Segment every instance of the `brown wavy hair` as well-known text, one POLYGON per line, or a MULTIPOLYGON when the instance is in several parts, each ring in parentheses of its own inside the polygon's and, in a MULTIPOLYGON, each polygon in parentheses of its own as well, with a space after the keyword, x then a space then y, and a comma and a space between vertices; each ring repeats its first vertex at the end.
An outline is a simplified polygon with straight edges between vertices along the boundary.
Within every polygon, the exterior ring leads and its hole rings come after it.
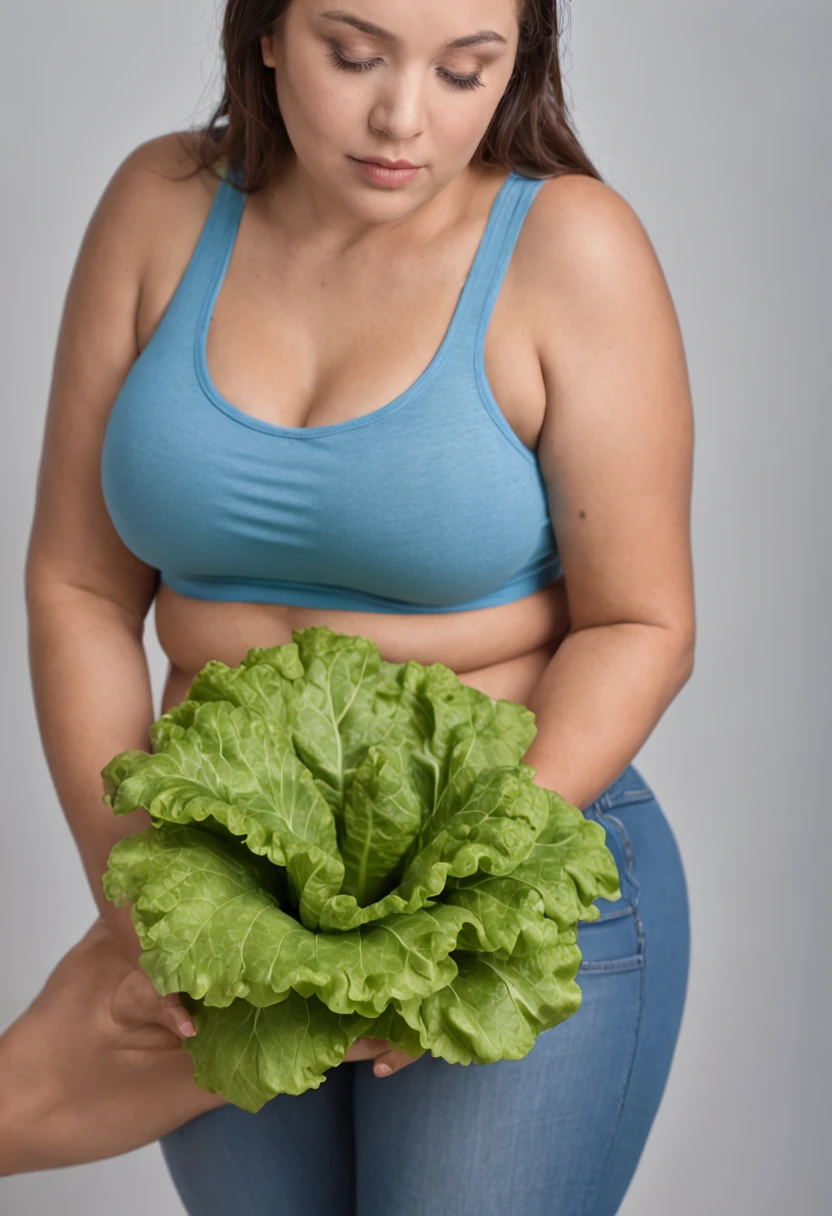
MULTIPOLYGON (((519 42, 512 76, 471 163, 500 166, 537 179, 579 173, 604 181, 585 152, 572 125, 564 95, 558 48, 562 31, 558 0, 519 0, 519 42)), ((225 78, 222 98, 206 124, 192 131, 187 153, 197 161, 194 175, 204 169, 213 171, 221 159, 235 166, 240 188, 252 194, 269 181, 274 167, 292 146, 277 104, 272 70, 262 62, 260 37, 273 31, 288 10, 291 0, 227 0, 220 34, 225 78)))

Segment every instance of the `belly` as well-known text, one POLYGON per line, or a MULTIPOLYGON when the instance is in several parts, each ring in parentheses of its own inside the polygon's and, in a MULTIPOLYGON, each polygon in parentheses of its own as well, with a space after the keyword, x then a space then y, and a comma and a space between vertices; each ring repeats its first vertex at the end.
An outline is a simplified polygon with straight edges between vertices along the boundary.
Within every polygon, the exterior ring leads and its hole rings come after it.
POLYGON ((453 670, 460 680, 496 699, 508 699, 527 704, 549 661, 567 631, 569 620, 563 578, 555 583, 513 603, 457 613, 423 614, 395 614, 316 609, 279 605, 206 601, 183 597, 161 583, 155 604, 155 620, 158 638, 170 665, 163 696, 162 713, 185 699, 192 678, 211 658, 236 667, 252 646, 269 647, 292 642, 292 630, 324 624, 336 632, 369 637, 387 662, 401 663, 412 660, 425 666, 438 662, 453 670))

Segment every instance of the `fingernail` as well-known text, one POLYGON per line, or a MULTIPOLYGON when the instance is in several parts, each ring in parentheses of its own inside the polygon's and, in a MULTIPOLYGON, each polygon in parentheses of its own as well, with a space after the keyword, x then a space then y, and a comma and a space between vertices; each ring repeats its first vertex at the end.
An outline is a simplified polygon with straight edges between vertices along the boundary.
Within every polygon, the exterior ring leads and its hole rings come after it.
POLYGON ((189 1037, 195 1036, 197 1032, 191 1020, 180 1024, 180 1031, 184 1036, 189 1037))
POLYGON ((383 1063, 376 1066, 375 1070, 376 1076, 386 1076, 391 1074, 392 1070, 389 1065, 383 1063))

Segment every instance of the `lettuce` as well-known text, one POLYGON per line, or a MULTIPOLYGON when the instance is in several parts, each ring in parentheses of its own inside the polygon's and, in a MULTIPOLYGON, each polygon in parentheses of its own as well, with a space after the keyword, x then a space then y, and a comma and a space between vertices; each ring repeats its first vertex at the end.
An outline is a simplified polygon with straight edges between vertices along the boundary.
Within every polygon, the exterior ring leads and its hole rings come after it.
POLYGON ((146 807, 153 827, 122 839, 112 849, 102 887, 114 906, 132 905, 131 916, 144 951, 139 962, 159 993, 178 993, 193 1016, 198 1035, 182 1044, 193 1057, 195 1083, 253 1113, 277 1093, 297 1094, 319 1086, 357 1037, 380 1037, 413 1057, 425 1052, 462 1065, 525 1057, 540 1032, 568 1018, 579 1009, 577 923, 598 919, 597 898, 620 899, 617 868, 602 829, 556 793, 533 783, 536 771, 521 761, 537 733, 533 712, 518 703, 492 698, 466 685, 446 666, 385 662, 371 640, 316 627, 293 631, 292 644, 251 649, 236 669, 212 659, 193 679, 186 698, 150 727, 151 752, 130 750, 115 756, 102 771, 105 804, 117 815, 146 807))

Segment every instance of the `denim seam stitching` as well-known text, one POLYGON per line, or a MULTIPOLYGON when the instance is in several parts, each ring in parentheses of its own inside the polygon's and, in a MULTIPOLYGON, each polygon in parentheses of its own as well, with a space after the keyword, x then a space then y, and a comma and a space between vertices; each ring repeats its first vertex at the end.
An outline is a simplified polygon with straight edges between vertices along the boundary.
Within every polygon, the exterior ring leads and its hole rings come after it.
POLYGON ((599 811, 598 816, 599 820, 614 824, 614 831, 621 843, 624 854, 627 877, 632 897, 632 909, 637 910, 640 890, 640 884, 634 874, 634 861, 632 849, 627 833, 621 820, 616 816, 599 811))
POLYGON ((579 973, 589 974, 596 973, 611 973, 631 971, 644 966, 644 955, 640 952, 620 959, 600 960, 589 960, 582 962, 579 968, 579 973))
POLYGON ((631 877, 634 877, 634 862, 632 848, 627 834, 623 824, 616 816, 608 815, 605 817, 615 823, 618 829, 624 850, 628 870, 631 877))
POLYGON ((635 910, 632 904, 628 903, 628 907, 606 912, 602 912, 596 920, 592 921, 586 921, 579 919, 579 924, 586 924, 591 925, 615 919, 620 919, 624 917, 633 915, 635 910))
POLYGON ((623 1121, 623 1114, 635 1066, 640 1042, 644 1008, 644 994, 646 978, 646 944, 640 917, 636 913, 636 918, 639 929, 639 939, 643 957, 643 964, 640 970, 638 1012, 632 1052, 626 1079, 623 1088, 615 1123, 603 1161, 590 1188, 581 1216, 591 1216, 601 1181, 606 1174, 609 1161, 618 1138, 623 1121), (588 1203, 591 1198, 592 1206, 588 1203))
MULTIPOLYGON (((646 952, 646 940, 642 920, 638 912, 640 889, 640 884, 635 876, 634 857, 630 840, 622 822, 617 816, 606 814, 598 809, 598 819, 614 825, 613 829, 604 829, 614 831, 621 843, 624 854, 627 880, 629 885, 627 898, 628 908, 609 914, 609 917, 627 915, 632 912, 636 929, 638 946, 637 954, 628 958, 642 957, 642 971, 646 952)), ((600 962, 625 962, 630 960, 596 960, 600 962)), ((588 965, 584 973, 588 973, 593 969, 588 965)))
POLYGON ((616 797, 620 800, 619 805, 626 805, 633 802, 646 801, 651 800, 655 795, 651 790, 645 787, 640 787, 620 791, 616 797))
POLYGON ((638 787, 622 790, 614 795, 610 793, 611 786, 601 794, 594 805, 601 804, 609 811, 619 806, 630 805, 643 801, 649 801, 655 798, 655 792, 645 784, 638 787))

